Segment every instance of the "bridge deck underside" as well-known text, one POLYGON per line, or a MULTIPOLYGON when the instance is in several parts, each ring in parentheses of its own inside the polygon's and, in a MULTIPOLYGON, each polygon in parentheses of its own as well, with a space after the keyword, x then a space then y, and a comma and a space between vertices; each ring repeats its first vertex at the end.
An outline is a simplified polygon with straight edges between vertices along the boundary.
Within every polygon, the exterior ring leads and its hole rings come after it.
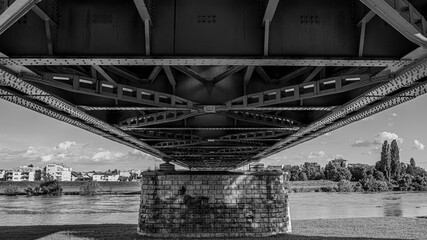
MULTIPOLYGON (((29 5, 25 8, 5 3, 0 8, 0 44, 0 98, 26 107, 158 157, 194 169, 232 169, 263 158, 424 94, 426 90, 426 74, 425 51, 422 43, 407 36, 405 31, 398 31, 393 24, 383 19, 378 9, 369 9, 366 4, 378 0, 329 0, 325 1, 311 0, 268 1, 254 0, 153 0, 149 1, 79 0, 43 0, 35 6, 29 5)), ((418 29, 422 37, 427 27, 422 16, 427 10, 427 4, 422 1, 410 1, 408 10, 413 14, 407 17, 401 7, 392 6, 393 19, 410 19, 399 23, 409 29, 418 29)))

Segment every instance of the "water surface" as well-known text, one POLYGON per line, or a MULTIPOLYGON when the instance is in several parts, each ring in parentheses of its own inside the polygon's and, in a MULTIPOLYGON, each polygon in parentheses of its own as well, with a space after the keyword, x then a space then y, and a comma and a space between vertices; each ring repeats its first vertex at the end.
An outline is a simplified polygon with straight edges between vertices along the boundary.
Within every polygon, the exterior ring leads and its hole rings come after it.
MULTIPOLYGON (((4 226, 25 225, 51 225, 74 224, 93 224, 112 223, 133 224, 137 223, 140 199, 139 195, 100 195, 98 196, 66 196, 54 197, 42 196, 32 197, 20 196, 12 197, 0 196, 0 225, 4 226)), ((427 216, 427 192, 388 192, 384 193, 298 193, 290 194, 291 212, 291 218, 295 220, 300 219, 318 219, 362 217, 374 217, 395 216, 412 217, 427 216)))

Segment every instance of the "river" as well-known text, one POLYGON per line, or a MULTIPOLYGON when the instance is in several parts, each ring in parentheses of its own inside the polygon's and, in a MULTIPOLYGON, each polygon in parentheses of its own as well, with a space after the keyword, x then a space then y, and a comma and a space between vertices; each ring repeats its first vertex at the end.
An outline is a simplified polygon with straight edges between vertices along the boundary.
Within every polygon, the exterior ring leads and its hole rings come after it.
MULTIPOLYGON (((32 197, 20 196, 12 197, 0 196, 0 226, 37 225, 89 224, 115 223, 130 224, 136 224, 137 220, 140 200, 139 195, 99 195, 97 196, 71 196, 49 197, 44 196, 32 197)), ((290 194, 291 212, 291 219, 318 219, 364 217, 378 217, 391 216, 414 217, 427 216, 427 192, 387 192, 383 193, 296 193, 290 194)))

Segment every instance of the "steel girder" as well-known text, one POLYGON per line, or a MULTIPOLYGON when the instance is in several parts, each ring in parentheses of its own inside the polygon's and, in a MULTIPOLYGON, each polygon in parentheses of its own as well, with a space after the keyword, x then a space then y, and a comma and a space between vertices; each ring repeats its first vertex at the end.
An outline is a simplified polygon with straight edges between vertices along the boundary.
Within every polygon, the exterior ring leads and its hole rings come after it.
POLYGON ((416 44, 423 47, 427 47, 427 22, 421 13, 418 12, 408 0, 359 0, 374 12, 398 31, 404 36, 416 44))
MULTIPOLYGON (((108 137, 117 141, 133 147, 144 152, 160 158, 164 157, 164 154, 124 132, 104 122, 85 113, 74 106, 49 93, 38 88, 16 76, 16 73, 10 72, 4 68, 0 68, 0 85, 10 87, 25 95, 31 96, 31 98, 47 105, 54 109, 67 113, 72 118, 77 119, 76 122, 69 122, 67 119, 53 116, 53 113, 47 112, 42 108, 37 108, 32 104, 22 101, 21 105, 40 112, 51 115, 56 118, 63 121, 67 121, 72 124, 92 131, 96 134, 103 136, 109 135, 108 137), (106 134, 101 134, 103 132, 106 134)), ((11 99, 9 100, 18 103, 19 99, 11 99)))
POLYGON ((26 74, 22 74, 21 77, 26 81, 33 82, 55 87, 73 92, 113 99, 119 99, 125 101, 159 107, 192 107, 194 103, 191 101, 173 95, 130 86, 117 84, 100 80, 76 75, 60 74, 55 74, 45 73, 44 77, 26 74))
MULTIPOLYGON (((334 129, 335 126, 342 126, 344 122, 336 122, 336 121, 353 113, 363 112, 363 108, 394 92, 406 87, 409 87, 427 76, 427 59, 423 59, 418 61, 410 66, 403 69, 397 73, 393 79, 361 95, 361 96, 338 108, 328 115, 293 134, 284 139, 270 148, 253 157, 253 159, 258 159, 266 157, 278 152, 289 147, 314 138, 319 135, 312 135, 324 128, 329 130, 322 131, 322 134, 334 129)), ((404 97, 397 97, 387 101, 394 101, 396 105, 407 101, 408 99, 404 97)), ((372 113, 372 114, 383 110, 388 106, 385 102, 385 108, 375 108, 372 113)), ((363 118, 354 118, 354 122, 363 118)), ((347 121, 346 125, 352 121, 347 121)))
POLYGON ((302 67, 306 66, 325 67, 387 67, 396 70, 411 63, 411 60, 399 59, 392 60, 382 59, 330 59, 297 59, 270 57, 260 58, 261 57, 243 58, 192 58, 184 56, 178 57, 160 58, 138 57, 132 58, 0 58, 0 65, 36 66, 46 66, 50 65, 59 66, 65 66, 84 65, 88 66, 97 65, 137 66, 225 66, 293 66, 302 67))

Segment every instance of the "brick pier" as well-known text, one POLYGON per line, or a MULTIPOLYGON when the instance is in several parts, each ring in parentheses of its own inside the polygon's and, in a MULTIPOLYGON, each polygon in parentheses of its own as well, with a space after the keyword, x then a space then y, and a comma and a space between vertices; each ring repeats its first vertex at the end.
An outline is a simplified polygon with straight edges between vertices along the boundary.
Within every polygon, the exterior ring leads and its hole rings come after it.
POLYGON ((157 171, 143 173, 138 229, 140 235, 155 237, 257 237, 286 233, 291 231, 288 196, 282 171, 234 172, 157 171))

